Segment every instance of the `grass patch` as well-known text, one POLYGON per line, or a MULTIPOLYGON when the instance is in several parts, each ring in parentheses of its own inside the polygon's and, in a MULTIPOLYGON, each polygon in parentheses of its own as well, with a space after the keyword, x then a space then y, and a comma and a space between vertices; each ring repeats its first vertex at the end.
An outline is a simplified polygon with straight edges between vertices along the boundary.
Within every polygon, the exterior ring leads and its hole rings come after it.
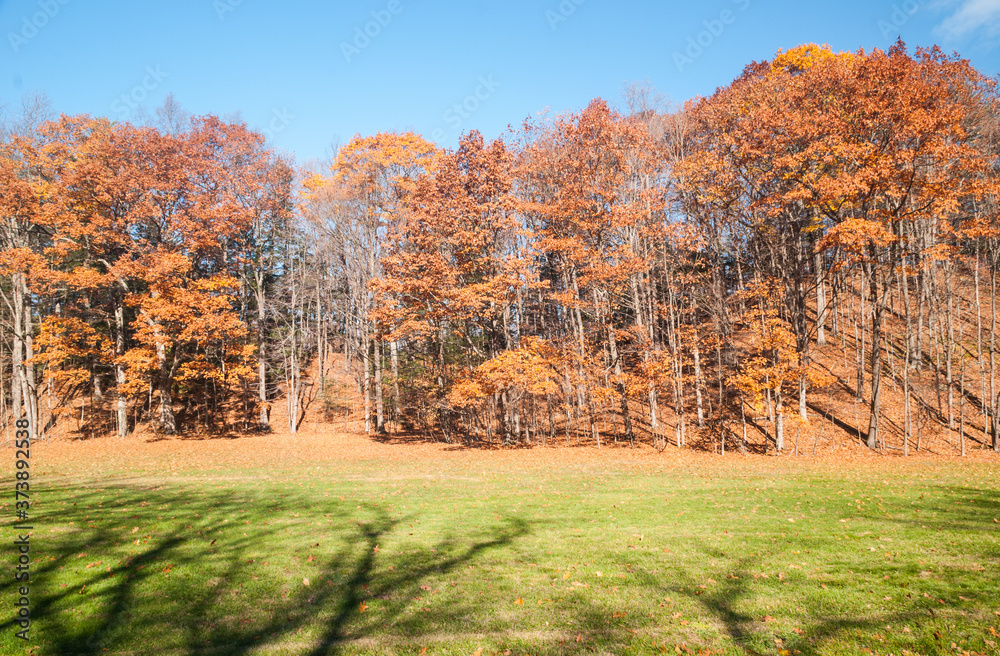
MULTIPOLYGON (((37 470, 32 481, 32 637, 27 646, 15 638, 9 612, 0 626, 0 652, 63 656, 109 654, 474 654, 655 654, 997 654, 1000 639, 999 492, 994 464, 922 463, 853 469, 767 459, 705 459, 703 465, 648 467, 604 461, 518 465, 485 453, 480 462, 312 462, 274 467, 228 467, 222 461, 179 472, 164 459, 146 458, 126 478, 95 463, 72 473, 37 470)), ((4 575, 0 596, 10 609, 16 588, 4 575)), ((13 516, 12 499, 0 505, 2 516, 13 516)))

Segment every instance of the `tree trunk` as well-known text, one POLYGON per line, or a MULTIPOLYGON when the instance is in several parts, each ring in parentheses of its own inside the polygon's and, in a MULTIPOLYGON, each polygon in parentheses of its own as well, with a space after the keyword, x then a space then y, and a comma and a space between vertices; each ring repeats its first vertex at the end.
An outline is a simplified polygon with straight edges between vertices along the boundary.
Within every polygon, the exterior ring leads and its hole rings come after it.
POLYGON ((393 384, 393 401, 394 403, 392 415, 393 419, 397 426, 396 430, 398 430, 398 424, 400 419, 401 407, 401 398, 399 382, 399 369, 398 346, 398 342, 394 340, 390 344, 390 350, 393 384))
POLYGON ((991 406, 990 415, 990 422, 992 434, 992 447, 995 452, 1000 452, 1000 419, 997 412, 999 401, 996 386, 996 360, 995 356, 996 342, 997 309, 996 300, 996 268, 991 268, 990 282, 991 286, 991 296, 990 301, 992 317, 990 331, 990 357, 989 376, 990 398, 989 402, 991 406))
POLYGON ((817 345, 826 345, 825 323, 827 312, 827 306, 825 282, 825 270, 822 252, 816 251, 814 258, 814 263, 817 287, 816 291, 817 297, 817 345))
POLYGON ((172 378, 166 362, 166 346, 162 344, 157 344, 156 353, 159 366, 158 375, 159 409, 159 424, 160 430, 167 434, 175 434, 177 430, 176 418, 172 406, 172 378))
POLYGON ((627 388, 621 378, 623 372, 621 364, 621 360, 618 352, 614 326, 609 324, 606 329, 610 351, 610 356, 612 360, 617 381, 616 385, 619 391, 620 403, 620 407, 623 420, 625 437, 634 445, 634 434, 628 404, 627 388))
POLYGON ((700 359, 700 351, 697 342, 698 336, 694 335, 695 342, 692 347, 692 353, 694 362, 695 374, 695 386, 696 404, 698 427, 703 429, 704 425, 704 415, 702 389, 703 384, 703 380, 700 359))
POLYGON ((784 421, 783 410, 780 404, 780 399, 777 404, 775 427, 776 429, 776 449, 779 454, 784 450, 784 421))
POLYGON ((385 434, 385 420, 382 379, 383 373, 382 341, 379 339, 374 343, 375 369, 375 390, 376 412, 376 432, 379 434, 385 434))
MULTIPOLYGON (((124 438, 128 433, 127 412, 127 399, 122 390, 126 382, 126 373, 125 366, 119 362, 115 363, 115 377, 117 388, 117 433, 120 438, 124 438)), ((118 302, 115 307, 115 338, 116 342, 115 353, 120 358, 125 352, 125 332, 124 307, 118 302)))
POLYGON ((873 309, 871 346, 871 368, 872 392, 868 433, 867 446, 873 450, 877 447, 878 429, 878 418, 880 410, 882 371, 882 324, 884 308, 884 299, 878 288, 877 272, 873 270, 870 274, 870 293, 872 297, 873 309))
POLYGON ((952 285, 951 264, 946 272, 946 288, 945 292, 947 299, 947 346, 945 355, 946 359, 946 374, 947 396, 948 422, 950 430, 956 430, 954 407, 954 378, 953 369, 954 347, 954 295, 952 285))
POLYGON ((372 430, 371 421, 371 375, 370 358, 371 340, 366 338, 364 343, 363 356, 363 385, 365 428, 365 434, 371 434, 372 430))
POLYGON ((266 295, 263 288, 264 283, 263 272, 259 271, 256 279, 257 287, 255 291, 257 308, 257 332, 256 336, 258 364, 258 399, 259 407, 258 428, 264 432, 270 432, 270 405, 267 394, 267 348, 265 323, 266 325, 266 295))

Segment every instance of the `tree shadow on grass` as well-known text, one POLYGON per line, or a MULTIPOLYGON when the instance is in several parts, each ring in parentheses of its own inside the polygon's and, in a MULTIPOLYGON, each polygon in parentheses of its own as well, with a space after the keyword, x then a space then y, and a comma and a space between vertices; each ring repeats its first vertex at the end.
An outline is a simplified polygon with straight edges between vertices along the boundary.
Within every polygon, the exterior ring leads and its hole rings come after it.
MULTIPOLYGON (((357 544, 361 545, 362 556, 355 560, 345 589, 334 595, 332 590, 311 602, 322 606, 331 601, 335 612, 323 622, 322 632, 314 648, 305 653, 309 656, 337 653, 339 646, 346 642, 376 636, 380 630, 375 621, 362 621, 362 604, 370 601, 380 606, 377 620, 382 622, 382 628, 391 623, 395 632, 417 639, 425 629, 425 623, 416 618, 403 619, 403 614, 409 608, 411 599, 420 594, 419 589, 423 581, 453 572, 461 566, 472 562, 482 553, 509 545, 517 539, 530 533, 528 523, 520 518, 510 518, 500 527, 468 543, 447 537, 439 542, 436 547, 419 551, 408 558, 406 567, 380 573, 377 580, 374 572, 378 545, 390 536, 397 523, 382 515, 373 522, 360 525, 357 544), (349 630, 355 623, 361 625, 349 630)), ((466 604, 451 603, 446 610, 436 609, 433 623, 454 627, 462 624, 462 618, 472 612, 466 604)))
MULTIPOLYGON (((210 505, 206 502, 191 503, 191 499, 182 494, 163 493, 154 488, 111 486, 99 491, 111 490, 119 497, 116 501, 94 505, 84 505, 85 496, 68 496, 80 490, 69 488, 49 488, 44 494, 55 504, 54 497, 65 497, 62 510, 37 513, 32 522, 36 528, 32 536, 30 594, 33 623, 29 644, 40 644, 45 654, 88 656, 105 652, 120 640, 122 633, 162 619, 146 620, 135 607, 145 593, 143 586, 155 586, 154 577, 168 576, 197 562, 197 549, 190 548, 193 542, 208 543, 196 537, 211 527, 204 521, 174 527, 160 535, 147 527, 160 520, 153 510, 158 506, 176 509, 185 506, 194 515, 233 512, 241 507, 232 501, 210 505), (97 521, 110 526, 109 512, 121 512, 123 525, 115 528, 97 527, 97 521), (58 533, 58 552, 54 553, 50 533, 58 533), (141 533, 132 533, 126 528, 133 525, 146 526, 141 533), (73 577, 59 571, 76 568, 82 575, 73 577), (72 584, 57 582, 75 579, 72 584), (91 515, 99 516, 91 523, 91 515)), ((235 539, 231 546, 235 553, 250 546, 251 538, 235 539)), ((5 581, 0 587, 0 595, 10 595, 16 586, 5 581)), ((0 632, 13 631, 12 619, 0 623, 0 632)), ((157 590, 152 593, 158 597, 163 593, 157 590)))
MULTIPOLYGON (((858 518, 874 522, 889 521, 900 528, 925 531, 962 531, 970 534, 989 535, 1000 531, 1000 490, 993 489, 987 490, 963 486, 949 486, 938 495, 922 503, 919 508, 900 510, 886 514, 870 507, 857 511, 858 518)), ((1000 544, 992 540, 989 553, 978 554, 983 557, 1000 559, 1000 544)))
MULTIPOLYGON (((316 500, 289 494, 280 503, 290 510, 250 532, 233 517, 247 510, 247 501, 222 492, 187 494, 180 490, 104 486, 102 490, 50 489, 46 494, 59 509, 37 513, 34 525, 58 530, 58 552, 54 554, 48 532, 36 530, 32 537, 31 608, 33 620, 30 644, 41 645, 41 654, 91 656, 108 652, 243 655, 274 647, 312 656, 339 653, 346 644, 378 643, 382 633, 418 638, 430 624, 453 630, 475 611, 468 603, 451 603, 426 615, 413 609, 423 582, 453 572, 493 549, 501 549, 531 532, 528 522, 517 517, 458 536, 445 536, 432 545, 391 556, 392 567, 382 566, 385 550, 401 542, 395 533, 400 524, 413 518, 392 518, 382 509, 323 501, 334 527, 303 531, 303 550, 291 549, 286 541, 288 512, 308 509, 316 500), (300 571, 277 573, 265 565, 299 558, 300 571), (372 516, 367 521, 347 522, 362 515, 372 516), (98 505, 98 492, 106 493, 98 505)), ((0 597, 11 598, 17 587, 7 579, 0 586, 0 597)), ((0 632, 10 638, 15 630, 12 618, 0 623, 0 632)))
MULTIPOLYGON (((742 654, 750 656, 787 652, 807 656, 834 653, 867 653, 956 653, 947 646, 966 637, 965 654, 994 653, 984 637, 992 620, 974 617, 976 609, 992 609, 995 604, 991 584, 980 580, 981 574, 963 567, 936 572, 932 578, 921 577, 923 567, 942 570, 915 559, 894 560, 876 551, 863 571, 849 572, 857 564, 830 563, 828 571, 807 573, 776 564, 804 550, 822 550, 831 536, 801 536, 789 540, 769 551, 734 559, 719 549, 699 544, 690 545, 697 561, 729 563, 708 575, 712 580, 708 585, 680 570, 665 591, 685 597, 714 620, 726 640, 742 654), (786 611, 749 610, 768 607, 768 599, 798 606, 792 616, 786 611), (886 579, 885 589, 892 599, 881 599, 870 590, 886 579), (761 569, 776 566, 788 572, 782 579, 773 574, 765 576, 761 569)), ((952 522, 942 516, 942 528, 968 532, 981 531, 986 517, 996 510, 997 495, 975 490, 976 508, 952 522)), ((998 558, 994 542, 991 549, 984 540, 975 558, 998 558)), ((963 488, 954 488, 947 501, 973 493, 963 488)), ((847 544, 842 548, 870 550, 861 544, 847 544)), ((646 585, 656 585, 651 578, 646 585)))

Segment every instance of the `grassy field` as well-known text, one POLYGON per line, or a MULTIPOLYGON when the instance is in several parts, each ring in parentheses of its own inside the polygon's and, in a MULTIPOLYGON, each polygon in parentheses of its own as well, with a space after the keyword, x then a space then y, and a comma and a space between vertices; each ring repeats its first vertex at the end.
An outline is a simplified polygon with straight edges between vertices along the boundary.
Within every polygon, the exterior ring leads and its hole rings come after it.
MULTIPOLYGON (((29 643, 14 638, 12 576, 3 575, 0 593, 6 611, 0 630, 1 653, 69 656, 105 654, 691 654, 997 654, 1000 629, 1000 482, 996 460, 903 462, 898 458, 845 462, 605 450, 543 449, 508 452, 462 451, 437 446, 373 445, 360 437, 343 436, 164 442, 43 445, 32 450, 32 623, 29 643)), ((4 562, 14 571, 13 521, 4 521, 4 562)), ((13 490, 13 450, 4 456, 3 488, 13 490)), ((0 512, 9 519, 14 512, 12 490, 0 512)))

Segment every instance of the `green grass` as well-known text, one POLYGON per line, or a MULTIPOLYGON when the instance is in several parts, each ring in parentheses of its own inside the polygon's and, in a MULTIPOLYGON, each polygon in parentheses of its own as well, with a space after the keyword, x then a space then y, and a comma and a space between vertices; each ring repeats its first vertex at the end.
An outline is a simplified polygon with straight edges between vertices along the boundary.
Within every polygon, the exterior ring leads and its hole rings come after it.
MULTIPOLYGON (((662 455, 662 471, 609 461, 559 465, 557 451, 525 469, 495 454, 455 461, 325 463, 302 458, 298 464, 258 469, 209 467, 178 472, 155 459, 126 474, 96 464, 68 478, 42 470, 33 473, 33 622, 29 644, 16 639, 8 610, 0 627, 0 652, 66 656, 106 654, 421 654, 505 654, 785 654, 924 654, 999 653, 1000 613, 999 481, 995 464, 859 465, 857 470, 768 459, 706 459, 703 465, 672 466, 662 455)), ((15 588, 6 574, 0 589, 4 607, 11 609, 15 588)), ((7 522, 3 561, 13 570, 12 530, 7 522)), ((4 517, 14 514, 9 500, 0 509, 4 517)))

